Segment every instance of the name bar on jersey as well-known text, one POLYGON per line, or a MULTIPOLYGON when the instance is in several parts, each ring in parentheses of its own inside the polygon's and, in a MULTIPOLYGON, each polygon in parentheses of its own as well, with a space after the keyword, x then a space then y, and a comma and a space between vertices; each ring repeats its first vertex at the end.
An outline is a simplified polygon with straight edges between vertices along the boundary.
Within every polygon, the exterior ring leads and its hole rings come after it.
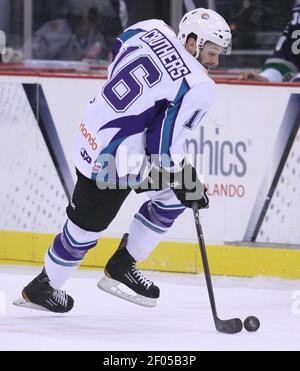
POLYGON ((181 78, 190 73, 190 71, 184 62, 177 50, 164 34, 157 29, 153 29, 140 38, 141 40, 147 44, 158 57, 162 63, 170 77, 174 80, 181 78))

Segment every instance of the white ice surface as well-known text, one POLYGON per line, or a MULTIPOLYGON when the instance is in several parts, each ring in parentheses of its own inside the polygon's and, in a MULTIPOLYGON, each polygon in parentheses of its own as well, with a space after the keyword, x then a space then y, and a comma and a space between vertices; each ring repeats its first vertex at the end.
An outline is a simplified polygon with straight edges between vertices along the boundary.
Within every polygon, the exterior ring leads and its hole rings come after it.
POLYGON ((21 290, 41 269, 30 267, 0 266, 0 295, 4 291, 6 302, 6 314, 0 315, 0 350, 133 350, 185 350, 300 350, 300 314, 294 314, 292 310, 293 301, 292 296, 293 292, 300 290, 300 281, 289 281, 260 277, 252 279, 246 278, 213 277, 218 312, 222 319, 237 317, 244 319, 251 314, 257 316, 261 322, 261 329, 255 333, 242 332, 236 335, 226 335, 216 332, 213 323, 203 275, 193 275, 146 272, 147 276, 161 287, 161 296, 157 308, 144 308, 112 296, 99 290, 96 286, 97 281, 102 275, 103 271, 79 271, 67 284, 65 288, 75 299, 74 309, 68 315, 59 315, 16 307, 11 304, 14 299, 20 296, 21 290))

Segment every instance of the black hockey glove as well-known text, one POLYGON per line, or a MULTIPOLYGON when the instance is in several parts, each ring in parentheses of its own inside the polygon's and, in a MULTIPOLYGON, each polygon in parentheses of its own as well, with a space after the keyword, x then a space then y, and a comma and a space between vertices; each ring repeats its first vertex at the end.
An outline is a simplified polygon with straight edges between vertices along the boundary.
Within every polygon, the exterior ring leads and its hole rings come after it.
POLYGON ((199 180, 196 170, 191 164, 184 164, 179 171, 170 173, 168 170, 153 168, 148 176, 144 181, 144 182, 137 187, 133 187, 136 193, 141 193, 152 190, 161 190, 171 188, 174 192, 176 196, 183 205, 189 208, 192 208, 192 203, 197 200, 198 209, 209 208, 209 200, 206 193, 207 191, 203 184, 199 180))
POLYGON ((172 189, 176 196, 182 204, 186 207, 191 208, 194 201, 196 201, 199 209, 208 208, 209 206, 209 199, 207 195, 207 190, 205 186, 201 183, 199 179, 196 171, 194 167, 189 164, 185 164, 181 170, 182 171, 174 174, 174 180, 173 184, 170 184, 170 188, 172 189))
POLYGON ((196 201, 198 206, 198 209, 202 209, 209 208, 209 199, 207 195, 207 189, 208 188, 204 187, 203 192, 203 196, 199 199, 186 199, 187 194, 191 195, 191 193, 189 190, 188 193, 183 189, 173 189, 174 192, 176 196, 183 206, 187 207, 188 208, 192 208, 192 205, 194 201, 196 201))

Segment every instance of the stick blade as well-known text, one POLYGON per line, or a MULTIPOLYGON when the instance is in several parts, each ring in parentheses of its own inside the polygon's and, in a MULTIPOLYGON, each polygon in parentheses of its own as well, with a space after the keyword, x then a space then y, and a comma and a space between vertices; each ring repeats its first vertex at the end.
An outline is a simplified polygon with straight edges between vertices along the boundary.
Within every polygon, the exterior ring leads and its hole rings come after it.
POLYGON ((221 320, 217 318, 215 321, 215 323, 217 331, 222 333, 229 334, 235 334, 241 332, 243 328, 243 324, 241 320, 238 318, 236 318, 228 320, 221 320))

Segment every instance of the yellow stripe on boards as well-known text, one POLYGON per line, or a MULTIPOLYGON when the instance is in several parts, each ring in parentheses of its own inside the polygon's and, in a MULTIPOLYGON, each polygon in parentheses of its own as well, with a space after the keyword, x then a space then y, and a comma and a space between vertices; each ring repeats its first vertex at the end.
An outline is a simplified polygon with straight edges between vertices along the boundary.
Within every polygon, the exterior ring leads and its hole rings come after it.
MULTIPOLYGON (((208 245, 207 249, 211 273, 215 275, 223 275, 232 276, 251 277, 259 275, 280 277, 290 279, 300 279, 300 250, 294 250, 286 248, 275 248, 208 245)), ((34 233, 2 231, 0 233, 0 264, 31 264, 42 265, 44 260, 44 255, 47 249, 52 243, 55 235, 34 233)), ((161 242, 159 245, 145 262, 138 264, 141 269, 155 270, 169 272, 199 273, 203 271, 199 249, 197 243, 169 242, 161 242)), ((110 257, 116 249, 119 243, 119 239, 111 238, 102 238, 94 249, 90 250, 81 265, 84 268, 103 268, 110 257)))

